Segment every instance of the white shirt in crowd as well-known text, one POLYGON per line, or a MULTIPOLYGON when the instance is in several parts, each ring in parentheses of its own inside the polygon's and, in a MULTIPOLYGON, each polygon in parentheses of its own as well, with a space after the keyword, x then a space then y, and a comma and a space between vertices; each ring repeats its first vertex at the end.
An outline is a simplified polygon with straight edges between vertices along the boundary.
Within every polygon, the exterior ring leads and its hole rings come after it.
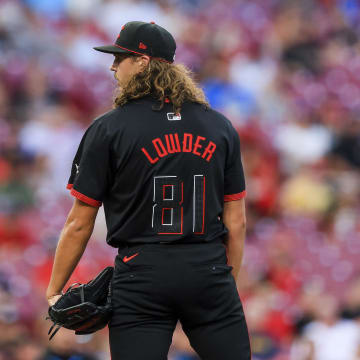
POLYGON ((304 337, 313 343, 314 349, 314 355, 313 360, 353 360, 358 359, 358 350, 360 346, 360 326, 355 321, 347 320, 341 320, 332 325, 328 325, 324 323, 315 321, 308 324, 304 331, 304 337))

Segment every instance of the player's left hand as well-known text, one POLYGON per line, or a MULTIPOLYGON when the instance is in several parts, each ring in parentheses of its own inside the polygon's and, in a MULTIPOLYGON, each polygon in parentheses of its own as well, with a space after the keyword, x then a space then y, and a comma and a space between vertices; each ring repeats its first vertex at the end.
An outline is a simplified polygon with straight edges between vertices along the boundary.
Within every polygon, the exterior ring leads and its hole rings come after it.
POLYGON ((103 270, 94 278, 86 284, 82 284, 76 283, 70 286, 63 295, 57 294, 48 289, 47 296, 49 306, 47 319, 51 319, 53 323, 48 333, 50 336, 49 340, 51 340, 58 330, 62 327, 75 331, 75 335, 83 335, 95 332, 105 327, 109 322, 112 314, 111 299, 111 285, 114 267, 108 267, 103 270))

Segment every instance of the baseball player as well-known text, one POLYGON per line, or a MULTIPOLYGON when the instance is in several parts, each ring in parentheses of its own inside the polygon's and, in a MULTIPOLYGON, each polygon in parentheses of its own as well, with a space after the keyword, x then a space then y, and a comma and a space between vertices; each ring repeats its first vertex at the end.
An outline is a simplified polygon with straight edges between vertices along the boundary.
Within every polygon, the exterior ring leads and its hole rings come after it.
POLYGON ((242 260, 245 234, 245 186, 238 135, 228 119, 208 106, 203 93, 197 86, 184 66, 174 64, 176 44, 171 34, 157 24, 134 21, 125 24, 113 45, 95 47, 98 51, 113 54, 115 58, 111 68, 118 83, 114 109, 95 119, 83 136, 74 160, 68 186, 75 200, 60 236, 47 295, 50 306, 55 302, 82 255, 92 232, 98 209, 103 203, 107 225, 107 243, 118 249, 112 283, 113 293, 112 298, 113 316, 109 324, 110 348, 113 360, 166 360, 175 326, 178 319, 195 350, 203 360, 247 360, 251 358, 248 332, 236 284, 242 260))

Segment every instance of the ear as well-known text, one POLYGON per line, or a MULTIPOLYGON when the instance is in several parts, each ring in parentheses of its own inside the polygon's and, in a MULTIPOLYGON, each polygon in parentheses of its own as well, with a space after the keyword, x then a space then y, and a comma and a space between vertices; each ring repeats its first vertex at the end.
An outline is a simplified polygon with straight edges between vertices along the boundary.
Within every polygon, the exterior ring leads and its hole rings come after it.
POLYGON ((147 55, 143 55, 139 57, 138 60, 142 69, 145 69, 149 63, 150 61, 150 57, 147 55))

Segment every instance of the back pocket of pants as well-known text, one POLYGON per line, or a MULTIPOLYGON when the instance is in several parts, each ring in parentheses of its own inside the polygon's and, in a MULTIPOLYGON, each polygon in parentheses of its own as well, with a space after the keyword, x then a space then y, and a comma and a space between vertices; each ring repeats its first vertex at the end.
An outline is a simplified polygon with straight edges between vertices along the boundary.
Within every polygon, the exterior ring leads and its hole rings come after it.
POLYGON ((221 263, 208 263, 206 264, 202 263, 193 263, 190 265, 194 267, 193 268, 197 270, 208 271, 214 273, 229 273, 232 271, 233 267, 227 264, 221 263))

